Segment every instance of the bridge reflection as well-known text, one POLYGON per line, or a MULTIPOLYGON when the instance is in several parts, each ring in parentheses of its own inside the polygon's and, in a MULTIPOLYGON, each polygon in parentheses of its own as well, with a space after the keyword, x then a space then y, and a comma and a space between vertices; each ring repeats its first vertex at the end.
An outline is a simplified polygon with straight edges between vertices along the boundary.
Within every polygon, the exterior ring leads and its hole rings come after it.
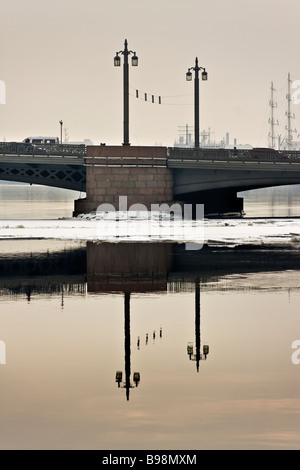
POLYGON ((23 294, 30 286, 31 292, 53 294, 60 293, 63 286, 65 292, 80 293, 144 293, 189 290, 196 281, 200 282, 202 289, 228 274, 255 273, 265 271, 280 271, 288 269, 299 270, 300 253, 296 246, 276 247, 264 245, 242 245, 234 248, 205 246, 200 250, 187 250, 185 244, 167 243, 146 243, 140 242, 100 243, 88 242, 80 247, 76 245, 67 249, 50 251, 45 240, 45 249, 37 253, 0 253, 0 294, 23 294))
MULTIPOLYGON (((56 295, 61 294, 62 304, 65 295, 92 295, 104 293, 112 293, 124 296, 124 382, 123 371, 119 369, 115 372, 115 378, 118 388, 125 390, 126 400, 129 401, 131 389, 138 387, 142 379, 140 372, 132 369, 130 307, 132 294, 162 294, 170 292, 187 290, 193 292, 195 297, 194 309, 195 321, 194 342, 187 343, 187 354, 190 361, 194 361, 197 374, 200 369, 200 361, 208 359, 210 351, 209 344, 201 345, 200 304, 201 290, 210 289, 212 284, 228 274, 257 273, 264 271, 281 271, 287 269, 299 270, 300 253, 298 249, 243 246, 235 248, 213 247, 204 246, 200 251, 187 251, 184 244, 162 243, 101 243, 87 242, 85 246, 71 248, 67 250, 49 252, 45 245, 45 252, 0 255, 0 296, 21 295, 31 302, 39 294, 56 295)), ((162 338, 162 328, 160 328, 160 338, 162 338)))

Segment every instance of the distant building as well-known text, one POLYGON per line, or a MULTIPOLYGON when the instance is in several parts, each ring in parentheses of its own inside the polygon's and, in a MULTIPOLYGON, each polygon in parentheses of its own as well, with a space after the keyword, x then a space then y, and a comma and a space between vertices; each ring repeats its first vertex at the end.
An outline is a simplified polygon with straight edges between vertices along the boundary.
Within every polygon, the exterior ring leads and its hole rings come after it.
MULTIPOLYGON (((235 147, 238 149, 252 149, 253 147, 249 144, 237 144, 237 138, 234 139, 234 144, 230 144, 230 139, 228 131, 225 137, 220 141, 217 142, 211 139, 211 133, 210 127, 208 131, 204 130, 200 132, 200 140, 199 144, 201 148, 208 148, 212 149, 221 148, 233 149, 235 147)), ((194 148, 194 127, 186 125, 184 126, 179 126, 178 139, 174 143, 174 147, 187 148, 194 148)))

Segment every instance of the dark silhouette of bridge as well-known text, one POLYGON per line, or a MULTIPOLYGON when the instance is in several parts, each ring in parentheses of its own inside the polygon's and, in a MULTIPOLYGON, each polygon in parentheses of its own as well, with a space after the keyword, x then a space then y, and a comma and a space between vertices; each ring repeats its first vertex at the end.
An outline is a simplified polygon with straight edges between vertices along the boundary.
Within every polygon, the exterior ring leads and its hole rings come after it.
POLYGON ((186 250, 184 244, 168 243, 121 242, 117 243, 95 243, 90 241, 84 246, 49 252, 46 245, 44 250, 38 253, 5 253, 0 256, 0 294, 9 292, 14 295, 30 292, 56 295, 63 290, 72 294, 85 292, 94 293, 157 293, 161 292, 189 290, 196 280, 210 288, 220 277, 230 274, 239 274, 291 270, 299 270, 300 253, 297 244, 282 246, 266 245, 238 245, 234 247, 214 246, 205 245, 201 250, 186 250))

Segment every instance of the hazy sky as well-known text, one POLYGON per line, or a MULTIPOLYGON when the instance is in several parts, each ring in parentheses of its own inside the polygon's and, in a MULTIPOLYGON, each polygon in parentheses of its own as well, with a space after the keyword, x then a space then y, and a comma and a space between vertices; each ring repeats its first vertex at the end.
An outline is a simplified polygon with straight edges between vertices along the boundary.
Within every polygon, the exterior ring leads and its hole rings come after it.
MULTIPOLYGON (((293 81, 300 80, 300 0, 150 0, 109 0, 0 0, 0 80, 6 84, 6 104, 0 104, 0 140, 19 141, 29 135, 60 135, 59 121, 63 120, 64 137, 66 131, 71 142, 90 138, 94 144, 120 145, 123 141, 123 80, 122 67, 114 68, 113 61, 116 51, 123 50, 125 38, 131 50, 135 51, 139 58, 139 67, 130 67, 130 124, 129 139, 132 145, 173 145, 178 136, 179 126, 194 125, 193 96, 193 82, 186 82, 185 75, 188 67, 193 67, 197 55, 200 67, 205 67, 208 73, 208 82, 200 82, 200 129, 211 130, 212 139, 219 140, 229 131, 231 144, 235 137, 240 144, 263 145, 268 144, 270 87, 273 80, 276 91, 273 99, 279 104, 274 116, 280 121, 275 131, 285 137, 287 103, 286 98, 288 72, 293 81), (135 88, 144 93, 162 97, 162 105, 135 98, 135 88)), ((291 123, 300 133, 300 104, 293 104, 292 109, 296 117, 291 123)))

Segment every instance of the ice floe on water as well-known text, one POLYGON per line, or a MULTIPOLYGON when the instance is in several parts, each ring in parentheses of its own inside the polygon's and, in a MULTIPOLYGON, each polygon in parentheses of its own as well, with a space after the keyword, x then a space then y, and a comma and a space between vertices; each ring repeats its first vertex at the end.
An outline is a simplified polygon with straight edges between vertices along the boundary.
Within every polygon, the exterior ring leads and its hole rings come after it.
POLYGON ((170 214, 141 212, 130 212, 113 212, 84 214, 78 217, 53 220, 0 220, 0 239, 47 239, 108 241, 112 242, 127 241, 161 241, 186 242, 215 245, 260 244, 285 244, 290 243, 295 246, 300 245, 300 218, 253 218, 221 219, 185 220, 179 217, 170 218, 170 214))

